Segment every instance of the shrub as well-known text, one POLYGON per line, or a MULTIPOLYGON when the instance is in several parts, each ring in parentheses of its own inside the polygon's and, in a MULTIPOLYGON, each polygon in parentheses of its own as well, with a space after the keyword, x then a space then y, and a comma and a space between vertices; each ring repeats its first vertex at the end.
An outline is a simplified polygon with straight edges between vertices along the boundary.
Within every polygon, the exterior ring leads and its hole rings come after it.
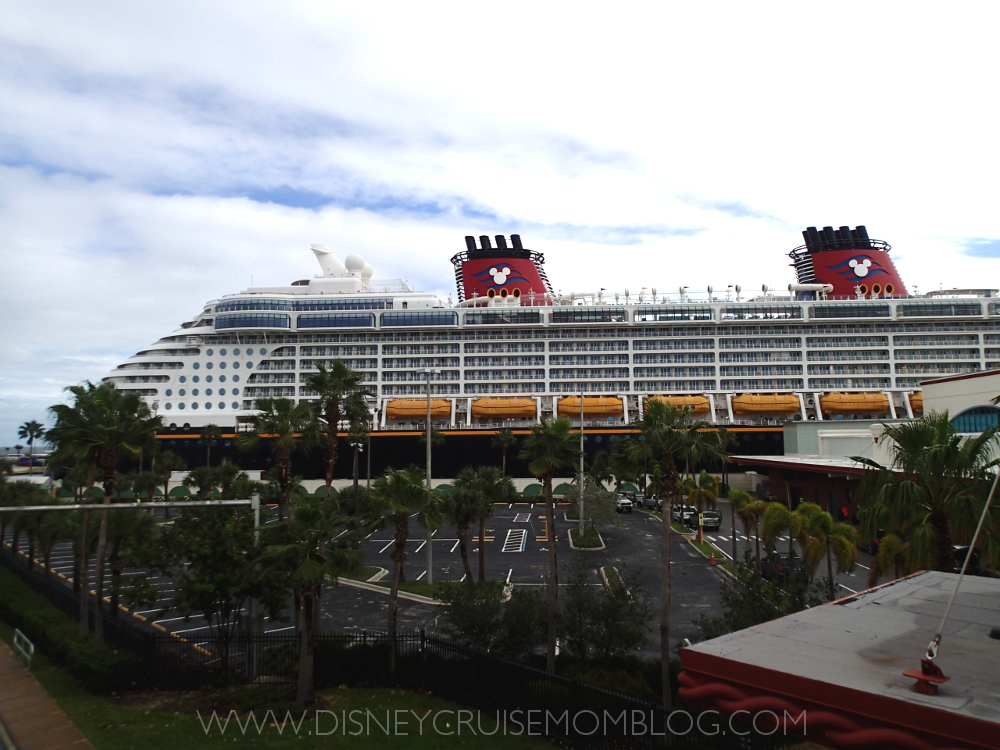
POLYGON ((77 624, 54 606, 43 596, 35 592, 8 570, 0 568, 0 617, 11 626, 20 629, 34 643, 37 648, 58 663, 63 665, 91 691, 104 692, 125 688, 138 679, 140 673, 139 660, 134 654, 108 647, 98 652, 89 638, 81 638, 77 633, 77 624))

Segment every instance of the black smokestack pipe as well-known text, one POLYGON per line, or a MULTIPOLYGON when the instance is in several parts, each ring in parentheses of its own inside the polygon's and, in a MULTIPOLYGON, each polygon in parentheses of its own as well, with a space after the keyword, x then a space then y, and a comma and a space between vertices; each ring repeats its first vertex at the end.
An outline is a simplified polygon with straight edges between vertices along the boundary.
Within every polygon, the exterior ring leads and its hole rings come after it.
POLYGON ((808 234, 809 239, 807 242, 807 246, 812 250, 816 250, 821 242, 819 234, 816 227, 808 227, 806 231, 808 234))
POLYGON ((856 245, 860 243, 860 238, 856 230, 851 230, 850 235, 852 243, 856 245))
POLYGON ((477 250, 477 248, 474 236, 465 236, 465 240, 467 247, 468 251, 473 252, 477 250))
POLYGON ((492 250, 492 248, 489 236, 483 235, 479 237, 481 245, 482 250, 492 250))
POLYGON ((512 234, 510 237, 512 245, 515 250, 523 250, 520 234, 512 234))
POLYGON ((495 237, 498 249, 504 251, 508 250, 507 246, 506 239, 504 235, 496 235, 495 237))
POLYGON ((849 226, 841 226, 840 229, 840 233, 843 240, 845 244, 850 244, 851 238, 851 230, 849 226))
POLYGON ((833 245, 836 239, 834 230, 833 230, 832 226, 827 226, 822 229, 823 234, 823 238, 824 244, 829 245, 833 245))

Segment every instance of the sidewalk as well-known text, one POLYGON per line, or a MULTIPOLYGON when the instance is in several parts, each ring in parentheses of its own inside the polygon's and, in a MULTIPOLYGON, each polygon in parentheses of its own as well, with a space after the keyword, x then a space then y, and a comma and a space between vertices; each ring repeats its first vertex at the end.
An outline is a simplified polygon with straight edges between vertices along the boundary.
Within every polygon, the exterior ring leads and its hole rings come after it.
MULTIPOLYGON (((93 746, 75 726, 29 671, 17 660, 7 644, 0 641, 0 720, 18 750, 93 750, 93 746)), ((4 742, 0 738, 0 747, 4 742)))

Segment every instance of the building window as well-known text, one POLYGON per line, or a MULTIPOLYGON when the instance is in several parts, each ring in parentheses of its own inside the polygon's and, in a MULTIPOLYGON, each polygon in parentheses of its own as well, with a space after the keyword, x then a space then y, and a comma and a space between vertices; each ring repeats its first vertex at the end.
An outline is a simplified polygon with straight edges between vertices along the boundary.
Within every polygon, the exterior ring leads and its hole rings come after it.
POLYGON ((642 308, 636 311, 633 318, 635 322, 677 321, 688 320, 712 320, 712 309, 708 306, 689 306, 677 305, 675 306, 642 308))
MULTIPOLYGON (((292 302, 288 300, 270 300, 248 299, 243 299, 239 300, 234 300, 221 303, 216 306, 216 312, 220 313, 247 310, 276 310, 291 311, 293 308, 292 302)), ((216 328, 220 327, 217 322, 216 328)))
POLYGON ((838 318, 857 318, 861 317, 890 318, 890 306, 886 304, 862 303, 837 303, 816 305, 810 307, 810 317, 819 319, 838 318))
POLYGON ((1000 427, 1000 409, 990 406, 981 406, 968 409, 950 420, 957 430, 962 433, 980 433, 991 427, 1000 427))
POLYGON ((349 300, 312 300, 294 301, 292 309, 296 311, 348 310, 392 309, 393 304, 391 299, 351 299, 349 300))
POLYGON ((290 316, 286 314, 254 314, 239 314, 221 315, 216 318, 215 325, 216 330, 232 328, 291 328, 290 316))
POLYGON ((449 326, 458 324, 458 316, 456 312, 431 312, 397 312, 381 314, 381 326, 388 327, 431 326, 449 326))
POLYGON ((797 305, 773 305, 747 304, 745 305, 729 305, 724 308, 722 314, 722 320, 773 320, 800 319, 802 315, 802 308, 797 305))
POLYGON ((465 315, 465 325, 515 324, 536 324, 541 323, 541 313, 537 310, 524 311, 518 310, 497 310, 499 311, 476 312, 470 312, 465 315))
POLYGON ((980 302, 955 302, 951 303, 941 302, 917 302, 915 303, 901 303, 898 307, 898 316, 903 317, 932 316, 978 316, 982 314, 982 308, 980 302))
POLYGON ((333 314, 303 314, 298 316, 297 323, 297 328, 334 328, 357 327, 374 327, 375 323, 374 314, 331 313, 333 314))

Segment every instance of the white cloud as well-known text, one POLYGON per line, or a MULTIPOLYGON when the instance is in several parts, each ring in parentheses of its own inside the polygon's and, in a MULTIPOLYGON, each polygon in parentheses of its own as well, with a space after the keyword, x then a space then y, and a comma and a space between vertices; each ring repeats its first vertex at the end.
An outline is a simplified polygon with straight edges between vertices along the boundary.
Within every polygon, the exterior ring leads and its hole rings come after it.
POLYGON ((981 249, 995 246, 992 176, 998 168, 992 90, 994 4, 969 3, 933 14, 901 13, 892 4, 840 3, 835 14, 807 4, 642 4, 616 8, 532 3, 332 6, 327 3, 39 3, 11 0, 0 9, 0 289, 5 357, 0 365, 0 446, 24 420, 40 417, 66 384, 102 377, 114 363, 164 335, 214 297, 256 283, 282 283, 314 273, 307 245, 318 241, 366 255, 380 276, 399 276, 446 296, 452 292, 449 257, 463 247, 462 235, 521 232, 528 246, 545 252, 554 286, 570 289, 784 284, 791 278, 786 256, 806 225, 866 223, 873 235, 891 241, 903 279, 924 289, 992 284, 997 261, 981 249), (269 198, 313 207, 269 204, 269 198))

